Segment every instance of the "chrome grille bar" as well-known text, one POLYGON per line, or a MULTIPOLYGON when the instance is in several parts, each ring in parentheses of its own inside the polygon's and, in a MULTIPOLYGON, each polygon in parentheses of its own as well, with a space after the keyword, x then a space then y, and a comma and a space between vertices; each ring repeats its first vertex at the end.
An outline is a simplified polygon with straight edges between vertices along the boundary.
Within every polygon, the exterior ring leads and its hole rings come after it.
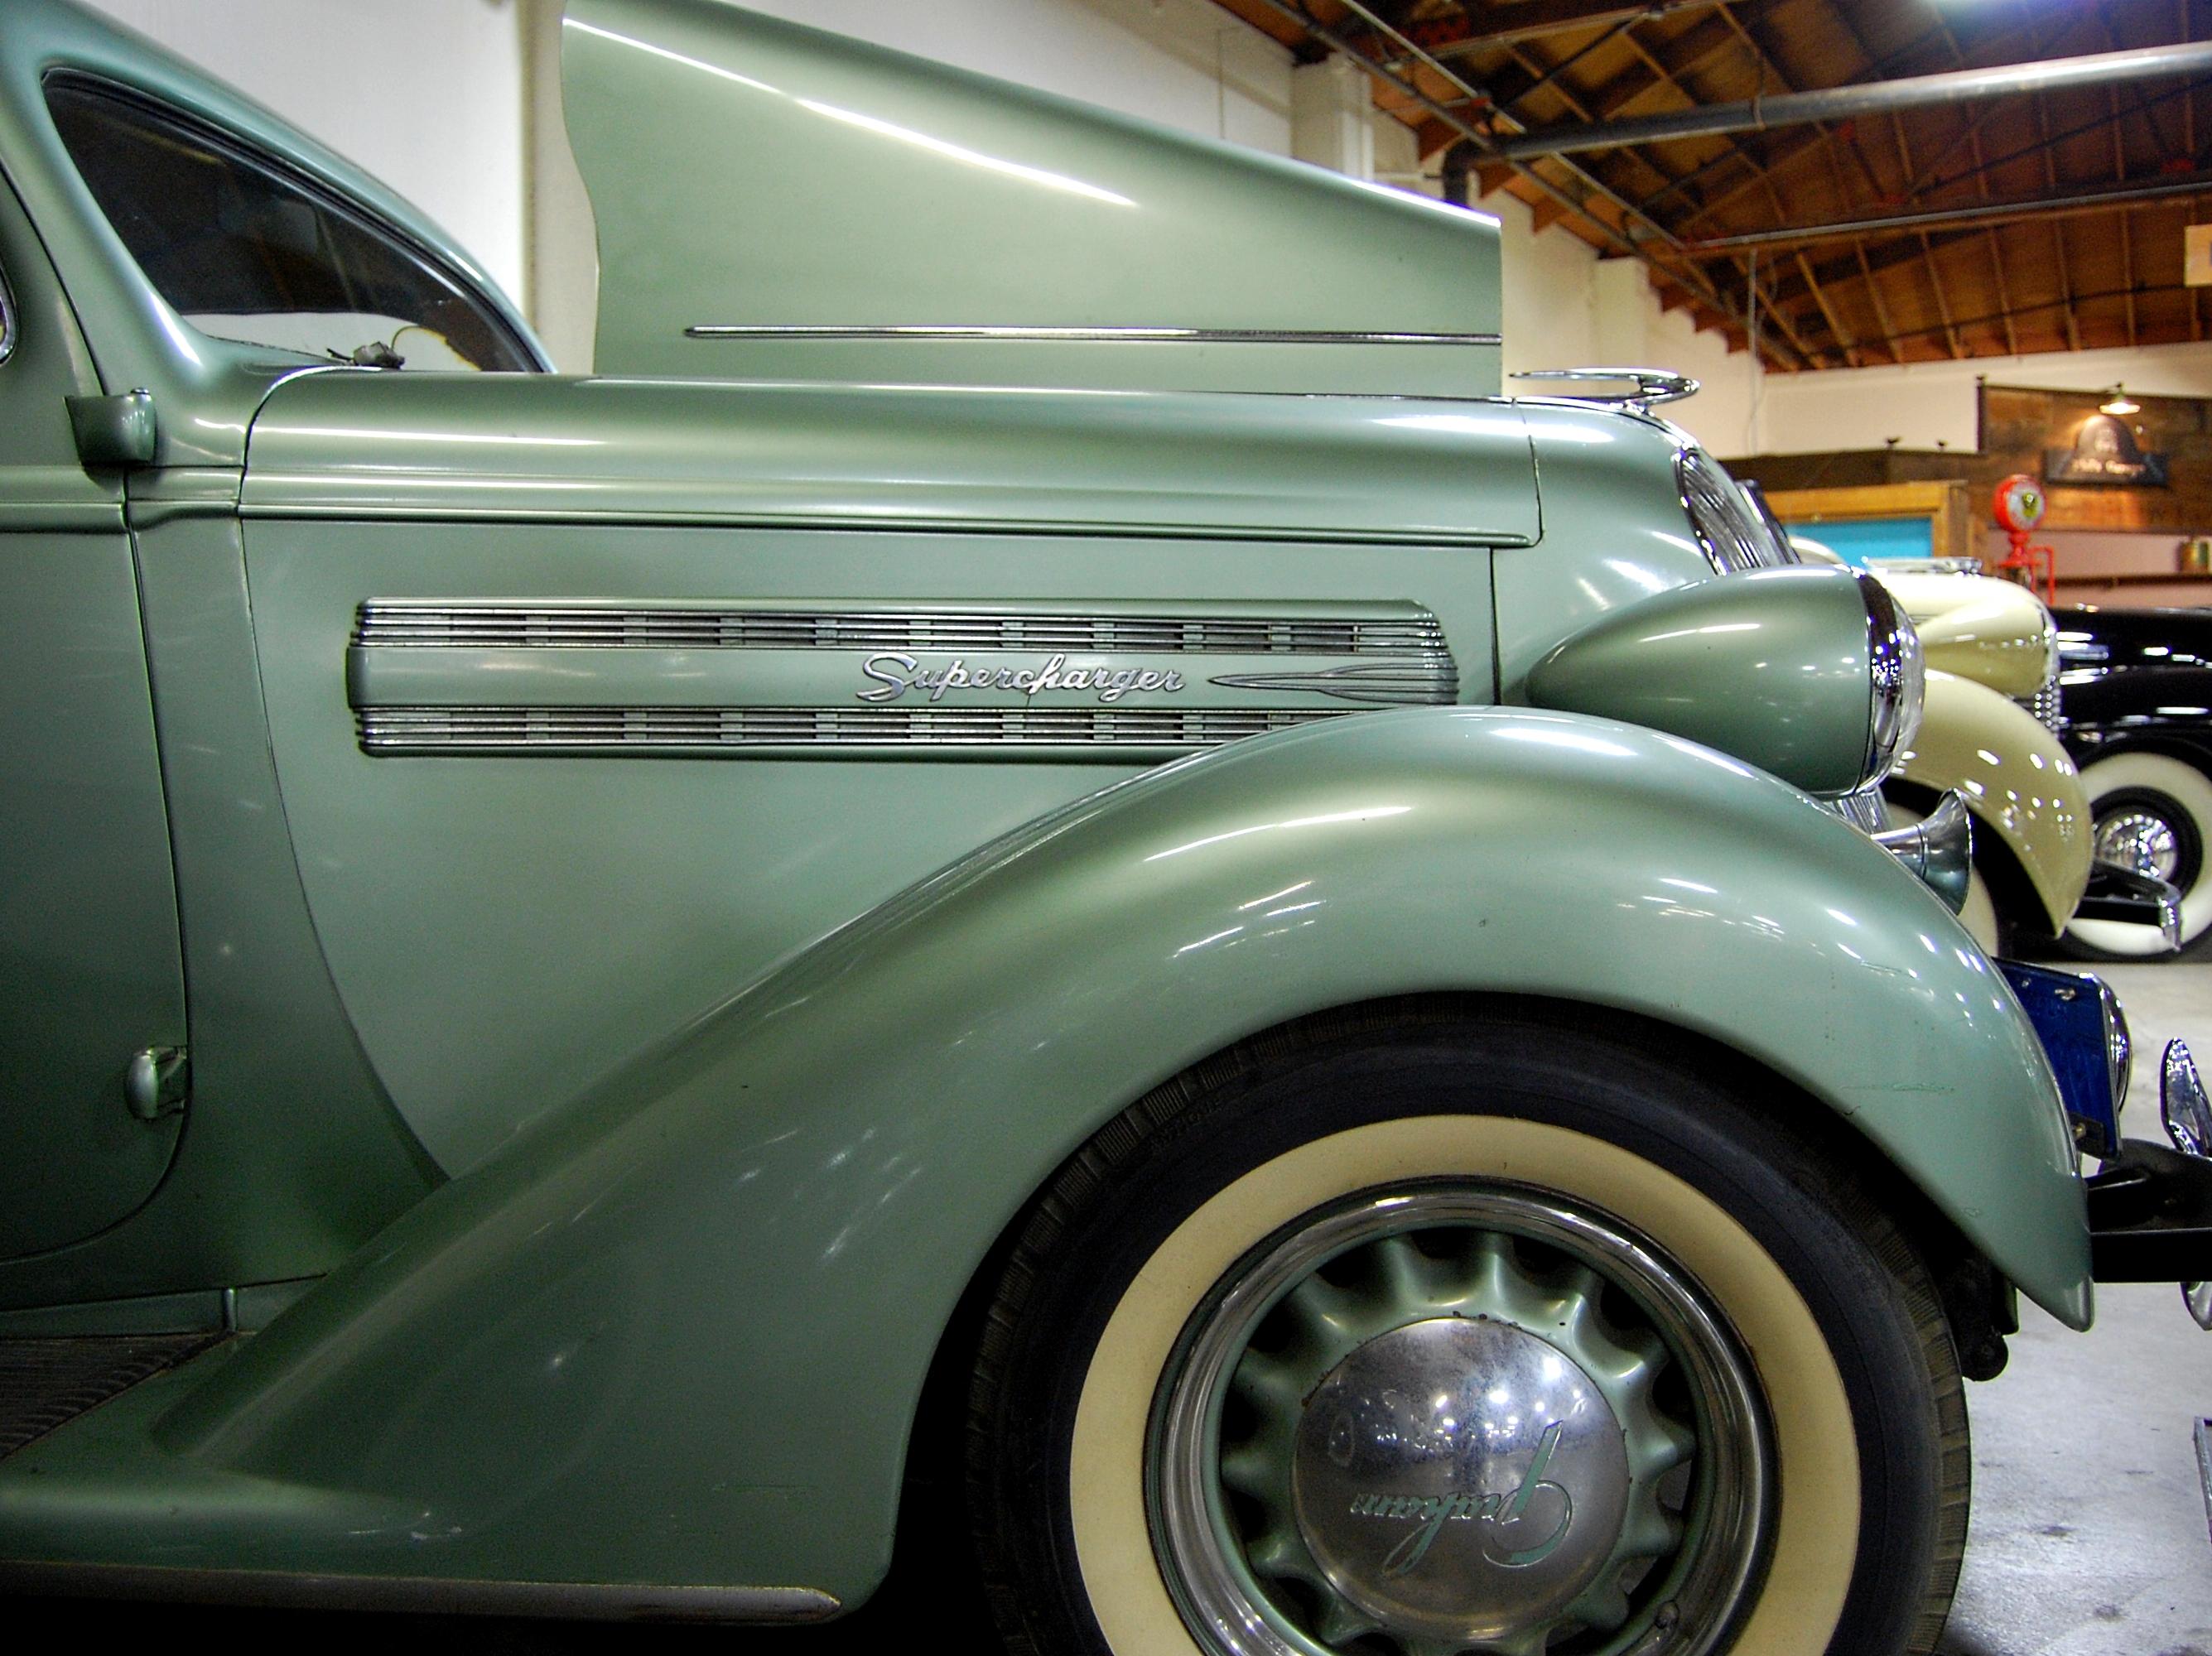
POLYGON ((407 647, 871 649, 874 650, 1417 656, 1450 661, 1442 628, 1435 619, 1348 619, 1211 616, 1131 616, 969 611, 828 611, 705 608, 420 604, 374 599, 361 605, 352 640, 356 646, 407 647))
POLYGON ((380 755, 567 750, 580 752, 846 747, 931 748, 973 745, 998 751, 1026 746, 1205 748, 1349 713, 1352 709, 1202 709, 1098 707, 945 708, 532 707, 363 707, 356 712, 362 749, 380 755))

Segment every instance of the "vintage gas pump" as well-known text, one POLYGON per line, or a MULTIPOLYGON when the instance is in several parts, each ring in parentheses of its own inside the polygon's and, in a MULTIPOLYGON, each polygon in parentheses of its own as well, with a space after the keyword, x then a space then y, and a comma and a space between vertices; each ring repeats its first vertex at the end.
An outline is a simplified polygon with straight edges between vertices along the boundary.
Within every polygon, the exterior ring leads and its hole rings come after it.
POLYGON ((2001 481, 1993 497, 1996 525, 2007 532, 2010 549, 1992 572, 2035 591, 2046 604, 2055 603, 2054 549, 2047 544, 2030 544, 2031 535, 2045 513, 2048 500, 2039 481, 2026 473, 2015 473, 2001 481))

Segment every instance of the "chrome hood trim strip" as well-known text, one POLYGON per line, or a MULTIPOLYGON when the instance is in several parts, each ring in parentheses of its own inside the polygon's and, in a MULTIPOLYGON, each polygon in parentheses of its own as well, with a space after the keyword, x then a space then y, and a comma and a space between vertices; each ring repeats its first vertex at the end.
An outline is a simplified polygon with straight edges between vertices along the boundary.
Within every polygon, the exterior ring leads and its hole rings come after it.
POLYGON ((697 324, 683 330, 687 338, 738 341, 846 341, 877 339, 1064 343, 1147 343, 1497 347, 1503 343, 1498 332, 1428 332, 1147 326, 1063 326, 882 325, 823 325, 697 324))

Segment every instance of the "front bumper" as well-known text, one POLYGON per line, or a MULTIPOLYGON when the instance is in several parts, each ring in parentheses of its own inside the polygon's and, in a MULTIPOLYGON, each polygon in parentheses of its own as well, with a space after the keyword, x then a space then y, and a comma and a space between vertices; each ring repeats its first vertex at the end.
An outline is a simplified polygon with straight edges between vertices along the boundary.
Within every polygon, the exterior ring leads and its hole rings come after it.
POLYGON ((2180 896, 2175 888, 2165 880, 2108 862, 2093 863, 2089 882, 2074 914, 2076 919, 2116 921, 2157 927, 2165 940, 2167 952, 2178 951, 2180 943, 2180 896))
POLYGON ((2127 1139, 2099 1174, 2087 1182, 2094 1278, 2103 1283, 2179 1282, 2188 1309, 2200 1325, 2212 1331, 2212 1107, 2185 1043, 2169 1043, 2161 1066, 2161 1114, 2172 1148, 2139 1139, 2127 1139))

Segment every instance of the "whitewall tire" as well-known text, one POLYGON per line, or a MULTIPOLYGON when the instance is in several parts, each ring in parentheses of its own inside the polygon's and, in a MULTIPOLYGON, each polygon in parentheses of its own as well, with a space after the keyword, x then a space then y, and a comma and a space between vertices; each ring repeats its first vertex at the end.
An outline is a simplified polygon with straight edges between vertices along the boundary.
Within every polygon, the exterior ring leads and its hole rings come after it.
POLYGON ((1821 1152, 1643 1046, 1551 1023, 1461 1016, 1393 1028, 1316 1026, 1163 1090, 1106 1130, 1039 1201, 1000 1283, 970 1402, 970 1493, 987 1586, 1011 1649, 1089 1656, 1447 1656, 1463 1650, 1538 1656, 1549 1647, 1668 1656, 1802 1656, 1932 1650, 1954 1581, 1965 1518, 1966 1451, 1955 1358, 1928 1276, 1899 1234, 1821 1152))
MULTIPOLYGON (((2193 765, 2166 755, 2140 752, 2120 754, 2085 766, 2081 774, 2092 803, 2097 857, 2171 880, 2181 895, 2181 943, 2185 950, 2212 928, 2212 878, 2207 878, 2208 850, 2212 850, 2212 781, 2193 765)), ((2064 941, 2076 951, 2100 958, 2166 957, 2157 928, 2115 921, 2077 920, 2068 927, 2064 941)))

